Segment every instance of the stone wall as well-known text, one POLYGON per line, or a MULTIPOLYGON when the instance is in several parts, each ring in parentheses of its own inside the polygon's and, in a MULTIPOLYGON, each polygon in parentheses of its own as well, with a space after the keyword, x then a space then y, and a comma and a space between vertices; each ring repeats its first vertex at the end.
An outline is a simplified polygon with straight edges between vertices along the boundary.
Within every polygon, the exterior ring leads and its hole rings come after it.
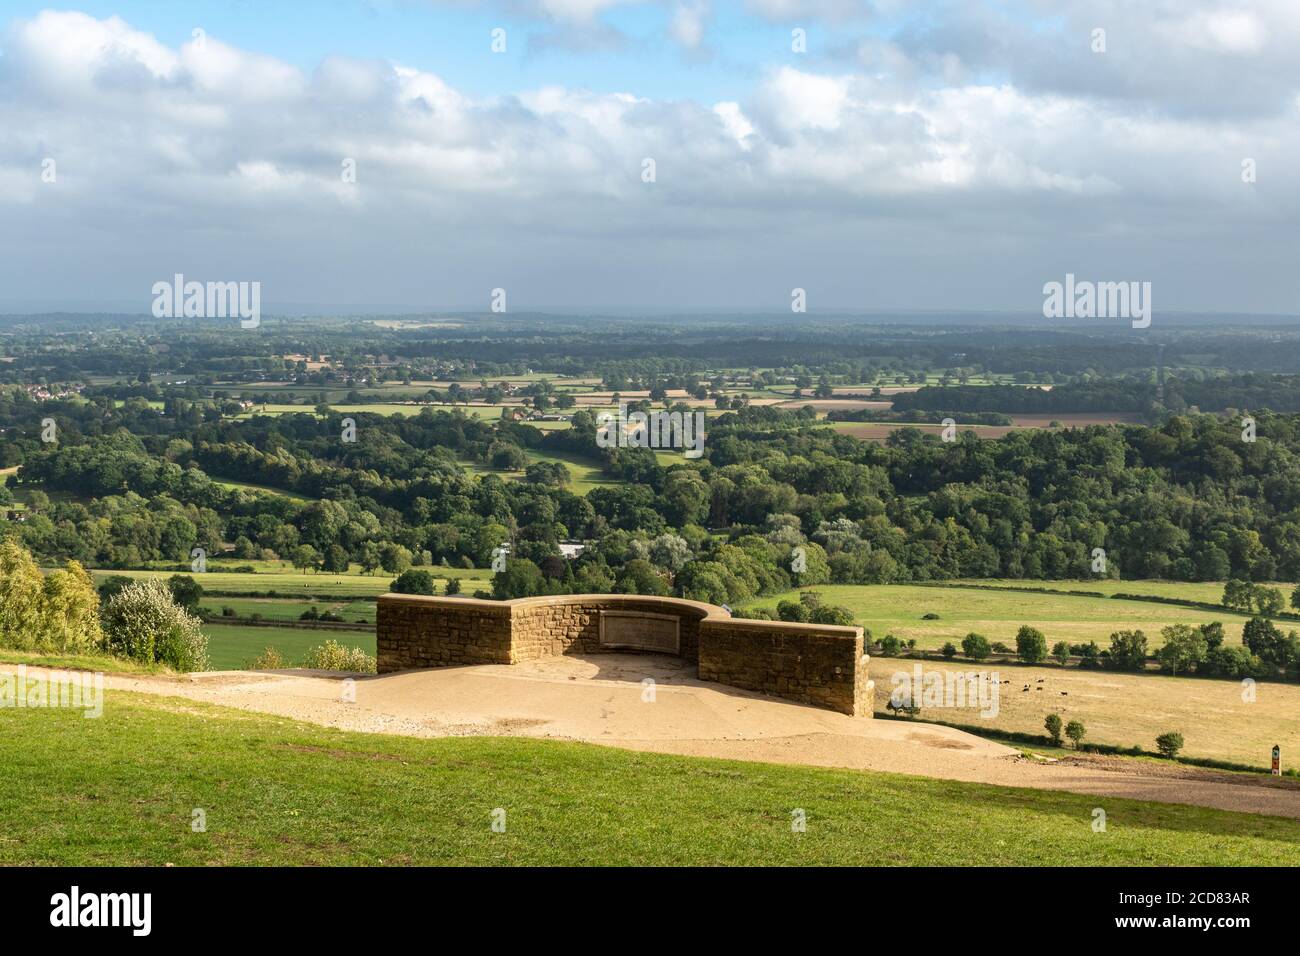
POLYGON ((501 601, 389 594, 379 597, 377 619, 378 672, 461 664, 515 663, 568 654, 592 654, 614 649, 602 642, 602 626, 610 642, 636 639, 642 626, 645 640, 673 640, 680 656, 699 665, 699 678, 852 714, 871 716, 873 703, 861 628, 733 619, 720 607, 682 599, 616 595, 570 595, 501 601))
POLYGON ((377 661, 379 673, 456 664, 513 663, 512 648, 511 608, 507 603, 474 599, 438 599, 412 595, 388 594, 379 599, 377 609, 377 661))
POLYGON ((862 628, 748 620, 704 621, 700 638, 699 679, 752 690, 853 715, 871 716, 873 709, 862 628))

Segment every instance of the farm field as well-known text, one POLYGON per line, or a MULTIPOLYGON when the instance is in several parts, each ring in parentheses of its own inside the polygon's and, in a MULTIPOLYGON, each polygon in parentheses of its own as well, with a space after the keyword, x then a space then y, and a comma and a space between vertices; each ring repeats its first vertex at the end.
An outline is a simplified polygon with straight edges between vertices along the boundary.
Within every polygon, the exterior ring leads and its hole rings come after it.
POLYGON ((230 480, 214 480, 217 485, 228 489, 243 490, 266 494, 275 494, 299 502, 309 502, 313 499, 292 491, 274 487, 230 480))
MULTIPOLYGON (((1061 640, 1073 643, 1096 641, 1103 650, 1109 647, 1112 632, 1136 628, 1145 631, 1151 651, 1161 645, 1160 628, 1177 623, 1196 625, 1216 621, 1223 623, 1229 642, 1238 642, 1248 616, 1231 611, 1210 611, 1138 601, 1066 595, 908 585, 823 585, 804 589, 821 593, 823 603, 845 606, 853 612, 857 623, 871 630, 876 640, 890 633, 903 640, 916 639, 919 649, 939 650, 947 640, 957 644, 971 631, 1013 647, 1016 633, 1021 625, 1036 627, 1046 635, 1049 646, 1061 640), (938 620, 922 620, 925 613, 939 614, 938 620)), ((745 606, 775 609, 780 600, 796 599, 796 591, 757 599, 745 606)))
MULTIPOLYGON (((268 570, 257 573, 240 573, 212 570, 193 576, 206 590, 250 594, 275 590, 282 598, 302 594, 304 600, 313 595, 372 597, 388 591, 395 575, 380 571, 373 575, 354 573, 347 574, 313 573, 268 570)), ((447 576, 460 578, 463 593, 470 593, 479 588, 490 588, 491 572, 484 569, 463 569, 434 566, 426 569, 439 581, 439 591, 447 576)), ((91 570, 96 585, 106 578, 116 575, 135 578, 160 577, 166 579, 179 572, 167 570, 91 570)))
POLYGON ((981 718, 979 708, 923 708, 918 718, 1000 730, 1043 735, 1046 715, 1057 712, 1064 722, 1082 720, 1087 730, 1086 742, 1155 749, 1155 736, 1167 731, 1182 732, 1186 741, 1183 755, 1231 761, 1267 769, 1273 745, 1280 745, 1286 767, 1300 764, 1300 685, 1260 681, 1254 702, 1243 700, 1242 685, 1237 681, 1133 674, 1060 667, 914 661, 873 657, 870 664, 871 677, 875 682, 875 710, 883 714, 895 684, 890 678, 896 673, 912 673, 913 665, 920 664, 924 672, 995 671, 1011 683, 1000 685, 997 717, 981 718))
POLYGON ((376 604, 373 600, 361 599, 353 601, 315 601, 299 599, 217 597, 205 598, 200 601, 200 607, 211 612, 214 617, 220 617, 223 609, 234 610, 237 617, 246 618, 257 614, 267 621, 297 621, 302 613, 314 607, 321 613, 329 611, 343 616, 347 622, 374 625, 376 613, 376 604))
POLYGON ((14 839, 0 838, 0 865, 448 864, 943 865, 1295 865, 1300 862, 1300 822, 1187 806, 1108 799, 1106 834, 1095 834, 1089 824, 1097 798, 1056 791, 1026 790, 879 773, 795 767, 640 753, 577 743, 501 738, 416 738, 350 733, 205 704, 108 691, 102 718, 88 721, 72 708, 0 709, 0 760, 8 770, 0 784, 0 810, 14 839), (791 836, 791 807, 805 809, 808 832, 791 836), (489 825, 495 807, 508 811, 509 829, 495 834, 489 825), (193 807, 205 808, 206 832, 196 833, 190 827, 193 807))
MULTIPOLYGON (((385 573, 377 575, 312 573, 239 573, 215 571, 192 575, 207 590, 225 591, 235 593, 249 593, 273 590, 287 596, 299 593, 305 596, 319 594, 365 597, 387 592, 393 576, 385 573)), ((92 576, 97 584, 107 577, 118 575, 134 578, 160 577, 166 579, 179 572, 167 571, 136 571, 92 570, 92 576)))
MULTIPOLYGON (((1218 604, 1223 596, 1224 582, 1183 582, 1145 579, 1141 580, 1115 580, 1111 579, 1046 581, 1021 579, 977 579, 950 582, 955 585, 965 584, 975 586, 997 586, 1065 591, 1094 592, 1110 595, 1119 593, 1148 595, 1161 598, 1218 604)), ((1267 586, 1279 588, 1288 599, 1297 585, 1286 582, 1275 582, 1267 586)))
POLYGON ((361 648, 374 657, 376 650, 375 631, 357 631, 258 626, 205 623, 202 630, 208 636, 210 668, 214 670, 244 669, 269 646, 276 648, 289 666, 298 666, 309 649, 330 639, 344 646, 361 648))

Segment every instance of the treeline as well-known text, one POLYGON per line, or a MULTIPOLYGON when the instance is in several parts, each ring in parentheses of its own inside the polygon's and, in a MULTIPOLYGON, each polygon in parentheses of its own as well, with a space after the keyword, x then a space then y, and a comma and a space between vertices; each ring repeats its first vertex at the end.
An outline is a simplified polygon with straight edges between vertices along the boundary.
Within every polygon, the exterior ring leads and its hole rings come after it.
POLYGON ((1300 412, 1300 375, 1242 375, 1199 378, 1167 377, 1162 402, 1154 381, 1134 379, 1100 379, 1045 388, 999 385, 977 386, 926 386, 914 392, 894 395, 893 408, 898 411, 924 410, 936 414, 943 411, 1029 413, 1108 412, 1149 414, 1162 408, 1176 413, 1195 408, 1202 412, 1266 409, 1281 412, 1300 412))

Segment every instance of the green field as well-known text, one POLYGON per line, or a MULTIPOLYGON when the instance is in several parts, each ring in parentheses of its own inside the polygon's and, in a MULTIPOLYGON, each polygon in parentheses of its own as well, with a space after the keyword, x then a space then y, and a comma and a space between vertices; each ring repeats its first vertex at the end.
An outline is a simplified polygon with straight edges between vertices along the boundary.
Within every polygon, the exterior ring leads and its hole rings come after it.
MULTIPOLYGON (((264 592, 274 590, 285 596, 322 594, 359 597, 374 596, 387 592, 392 581, 392 575, 386 574, 369 575, 353 574, 343 575, 323 573, 241 573, 210 571, 192 575, 205 589, 238 593, 264 592)), ((94 570, 91 575, 97 583, 108 577, 118 575, 134 578, 160 577, 166 579, 177 571, 128 571, 94 570)))
MULTIPOLYGON (((1042 630, 1050 646, 1061 639, 1073 644, 1096 641, 1103 650, 1109 647, 1112 632, 1128 629, 1144 630, 1151 650, 1161 646, 1160 629, 1175 623, 1198 624, 1221 621, 1231 642, 1238 642, 1248 616, 1231 611, 1210 611, 1148 602, 1056 594, 909 585, 821 585, 806 589, 821 593, 823 603, 846 606, 854 615, 857 623, 871 630, 876 640, 890 633, 903 640, 916 639, 919 649, 940 649, 948 640, 957 643, 972 631, 1014 647, 1016 631, 1025 624, 1042 630), (922 620, 925 613, 939 614, 938 620, 922 620)), ((1166 582, 1131 582, 1110 582, 1118 592, 1144 593, 1144 586, 1168 586, 1171 597, 1177 588, 1188 588, 1191 595, 1215 585, 1170 585, 1166 582)), ((745 606, 774 608, 780 600, 795 599, 794 591, 755 600, 745 606)), ((1087 582, 1076 582, 1081 590, 1104 590, 1087 582)), ((1057 587, 1063 582, 1042 582, 1044 587, 1057 587)))
POLYGON ((343 616, 347 622, 373 625, 376 617, 376 602, 362 598, 352 601, 317 601, 273 598, 206 597, 200 601, 200 607, 210 612, 215 617, 221 617, 223 609, 232 609, 237 617, 246 618, 258 615, 269 621, 298 621, 304 612, 314 607, 321 613, 330 612, 343 616))
MULTIPOLYGON (((1222 600, 1225 582, 1182 582, 1158 580, 1109 580, 1047 581, 1003 579, 956 582, 982 586, 998 586, 1072 591, 1097 592, 1108 595, 1119 593, 1148 595, 1163 598, 1217 604, 1222 600)), ((1292 583, 1278 582, 1268 585, 1281 590, 1288 600, 1296 585, 1292 583)))
POLYGON ((0 819, 0 865, 410 865, 414 864, 671 865, 1300 865, 1300 821, 1108 798, 1106 833, 1092 832, 1094 797, 996 787, 894 775, 676 757, 553 741, 489 738, 418 739, 344 732, 192 702, 108 691, 103 717, 89 721, 74 709, 0 709, 0 819), (806 813, 806 832, 792 833, 792 812, 806 813), (504 809, 506 832, 492 832, 492 813, 504 809), (195 809, 203 810, 206 832, 192 831, 195 809))
POLYGON ((243 670, 269 646, 277 649, 288 666, 300 665, 308 649, 331 640, 344 646, 361 648, 374 657, 376 650, 375 631, 294 628, 204 623, 203 630, 208 637, 210 668, 214 670, 243 670))

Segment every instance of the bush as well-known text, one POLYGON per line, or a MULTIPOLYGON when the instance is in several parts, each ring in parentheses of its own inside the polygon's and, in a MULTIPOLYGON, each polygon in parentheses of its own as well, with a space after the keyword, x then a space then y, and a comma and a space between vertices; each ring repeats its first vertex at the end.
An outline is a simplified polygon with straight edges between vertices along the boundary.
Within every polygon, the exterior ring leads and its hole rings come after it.
POLYGON ((311 669, 368 673, 375 673, 377 669, 376 660, 360 648, 344 647, 331 639, 322 644, 312 648, 308 651, 304 661, 304 666, 311 669))
POLYGON ((226 617, 236 617, 236 612, 234 608, 227 606, 223 606, 221 609, 221 616, 226 617))
POLYGON ((198 605, 204 593, 202 586, 191 576, 179 574, 174 574, 168 580, 168 586, 176 603, 187 610, 193 612, 198 605))
POLYGON ((1084 724, 1076 719, 1068 723, 1065 728, 1065 735, 1071 740, 1074 746, 1077 750, 1086 735, 1086 730, 1084 724))
POLYGON ((1039 663, 1047 656, 1047 644, 1045 636, 1037 629, 1027 626, 1022 626, 1017 633, 1016 642, 1017 653, 1021 660, 1029 664, 1039 663))
POLYGON ((922 620, 940 620, 940 615, 934 612, 928 612, 922 615, 922 620))
POLYGON ((957 647, 951 642, 946 642, 942 648, 942 655, 947 659, 952 660, 957 654, 957 647))
POLYGON ((846 607, 834 605, 819 605, 812 610, 809 619, 811 623, 826 625, 845 626, 854 626, 854 618, 852 612, 846 607))
POLYGON ((1052 656, 1061 666, 1065 666, 1068 662, 1071 653, 1069 644, 1064 641, 1059 641, 1052 647, 1052 656))
POLYGON ((461 583, 459 578, 455 577, 448 577, 444 589, 444 594, 450 596, 459 594, 461 591, 461 583))
POLYGON ((981 661, 988 657, 993 650, 987 638, 977 633, 971 632, 962 641, 962 652, 967 658, 977 661, 981 661))
POLYGON ((273 646, 269 646, 250 664, 250 669, 257 670, 273 670, 282 669, 286 666, 283 658, 279 651, 273 646))
POLYGON ((405 571, 392 581, 390 585, 390 590, 396 593, 423 595, 431 596, 435 594, 435 585, 433 576, 429 571, 422 569, 412 569, 405 571))
POLYGON ((1182 734, 1177 732, 1168 732, 1161 735, 1156 738, 1156 745, 1159 752, 1164 756, 1168 758, 1173 759, 1184 746, 1184 739, 1182 734))
POLYGON ((312 621, 319 620, 320 616, 317 607, 314 605, 302 612, 299 617, 299 620, 308 621, 312 621))
POLYGON ((901 643, 899 639, 891 634, 887 634, 880 640, 881 653, 885 656, 897 656, 901 648, 901 643))
POLYGON ((129 584, 109 601, 102 614, 105 647, 111 653, 147 664, 161 663, 181 672, 207 669, 207 639, 201 629, 199 620, 188 613, 175 602, 167 585, 157 579, 147 579, 129 584))

